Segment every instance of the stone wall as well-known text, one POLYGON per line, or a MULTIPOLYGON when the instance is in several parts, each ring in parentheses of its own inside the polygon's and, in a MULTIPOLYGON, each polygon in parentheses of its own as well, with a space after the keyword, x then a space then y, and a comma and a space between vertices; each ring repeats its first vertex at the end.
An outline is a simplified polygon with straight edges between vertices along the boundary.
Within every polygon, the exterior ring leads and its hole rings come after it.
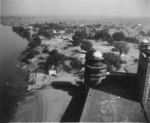
POLYGON ((143 43, 143 41, 140 45, 140 49, 139 62, 137 76, 138 74, 138 79, 141 91, 141 101, 145 102, 150 101, 150 44, 146 43, 143 43))

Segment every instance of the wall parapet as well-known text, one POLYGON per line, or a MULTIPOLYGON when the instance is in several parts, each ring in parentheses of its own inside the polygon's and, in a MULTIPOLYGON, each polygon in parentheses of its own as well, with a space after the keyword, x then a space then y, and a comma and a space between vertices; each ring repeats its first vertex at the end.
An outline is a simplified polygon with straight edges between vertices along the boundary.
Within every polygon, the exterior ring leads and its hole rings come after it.
POLYGON ((141 90, 141 100, 142 102, 146 102, 150 101, 150 42, 146 40, 144 40, 144 41, 140 43, 140 52, 139 59, 138 70, 137 74, 139 83, 141 90))

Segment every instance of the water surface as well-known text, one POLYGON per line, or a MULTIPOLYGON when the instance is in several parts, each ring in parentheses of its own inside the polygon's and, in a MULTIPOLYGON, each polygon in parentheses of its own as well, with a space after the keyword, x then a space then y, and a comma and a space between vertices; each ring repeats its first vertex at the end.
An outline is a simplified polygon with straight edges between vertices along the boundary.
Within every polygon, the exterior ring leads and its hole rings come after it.
POLYGON ((18 57, 25 48, 27 47, 27 43, 29 43, 24 39, 23 39, 17 35, 17 34, 12 31, 12 27, 8 26, 6 26, 0 25, 0 81, 4 81, 3 80, 6 74, 10 74, 11 77, 11 73, 14 73, 15 71, 16 65, 18 61, 17 59, 18 57))
POLYGON ((8 26, 5 26, 0 24, 0 122, 9 120, 12 115, 12 112, 14 108, 15 108, 13 103, 16 103, 17 98, 15 95, 23 94, 23 87, 26 82, 25 81, 25 75, 23 71, 16 73, 16 65, 19 63, 18 58, 22 52, 23 51, 26 49, 28 42, 20 37, 16 33, 12 31, 12 27, 8 26), (12 86, 5 85, 7 84, 5 83, 10 83, 8 84, 12 86))

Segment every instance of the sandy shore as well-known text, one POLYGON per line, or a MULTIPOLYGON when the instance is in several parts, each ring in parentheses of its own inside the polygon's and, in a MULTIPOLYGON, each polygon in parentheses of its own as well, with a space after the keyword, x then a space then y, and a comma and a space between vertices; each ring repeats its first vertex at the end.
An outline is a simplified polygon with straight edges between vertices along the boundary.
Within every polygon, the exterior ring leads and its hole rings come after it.
POLYGON ((58 122, 62 119, 63 115, 67 108, 73 96, 68 92, 73 91, 74 91, 75 83, 77 82, 74 80, 78 78, 69 76, 68 77, 67 79, 65 75, 63 79, 63 76, 62 79, 58 78, 54 81, 50 84, 52 85, 46 87, 42 89, 41 90, 28 92, 26 97, 24 101, 20 102, 16 114, 13 119, 13 122, 58 122), (63 87, 62 85, 63 83, 63 87), (61 88, 62 87, 64 88, 61 88))

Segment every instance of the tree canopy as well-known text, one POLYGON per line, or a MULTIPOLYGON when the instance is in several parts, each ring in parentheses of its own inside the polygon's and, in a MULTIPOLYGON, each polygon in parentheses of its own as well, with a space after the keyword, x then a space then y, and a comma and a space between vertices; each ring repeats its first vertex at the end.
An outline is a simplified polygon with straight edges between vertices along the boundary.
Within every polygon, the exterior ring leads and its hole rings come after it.
POLYGON ((93 46, 93 44, 91 42, 87 41, 82 41, 81 45, 81 49, 87 51, 89 51, 93 46))
POLYGON ((125 36, 123 32, 115 32, 112 36, 115 41, 123 41, 125 38, 125 36))
POLYGON ((71 43, 75 46, 79 46, 81 44, 82 40, 83 39, 75 35, 72 36, 73 42, 71 43))
POLYGON ((106 63, 108 67, 108 71, 111 71, 109 72, 114 71, 114 67, 117 71, 118 70, 121 68, 121 58, 117 56, 113 53, 109 52, 105 53, 103 53, 104 61, 105 65, 106 63))
POLYGON ((82 40, 87 38, 87 34, 85 30, 80 30, 75 32, 75 36, 76 36, 82 39, 82 40))
POLYGON ((82 64, 81 60, 80 60, 77 58, 72 58, 71 63, 70 61, 70 65, 72 68, 73 69, 78 71, 82 69, 82 64))
POLYGON ((32 25, 33 26, 40 29, 41 30, 53 30, 51 29, 58 30, 64 30, 64 26, 62 24, 54 23, 46 23, 44 24, 40 23, 42 24, 37 23, 32 25))
POLYGON ((64 55, 60 53, 56 50, 51 50, 53 51, 49 52, 49 57, 47 59, 47 63, 50 65, 58 66, 62 64, 63 64, 63 63, 66 59, 65 55, 64 55))
POLYGON ((28 41, 30 37, 30 33, 21 26, 15 26, 17 27, 12 27, 13 32, 15 32, 20 36, 23 38, 27 39, 28 41))
POLYGON ((131 37, 127 37, 123 40, 125 41, 133 43, 139 43, 139 40, 138 39, 134 37, 135 38, 131 37))
POLYGON ((118 56, 121 56, 121 54, 124 54, 122 53, 127 54, 128 54, 129 50, 129 47, 126 42, 122 41, 123 42, 116 42, 114 43, 114 47, 119 51, 120 55, 118 56))
POLYGON ((111 35, 107 32, 109 31, 103 30, 100 31, 95 33, 95 37, 94 35, 95 40, 100 40, 98 39, 107 40, 110 36, 111 35))
POLYGON ((111 35, 108 35, 106 41, 107 41, 109 45, 113 45, 114 44, 114 40, 111 35))
POLYGON ((34 41, 39 45, 41 44, 41 39, 38 37, 34 37, 33 40, 34 41))
POLYGON ((50 39, 54 36, 48 32, 44 29, 40 29, 38 32, 38 35, 44 36, 46 38, 50 39))

